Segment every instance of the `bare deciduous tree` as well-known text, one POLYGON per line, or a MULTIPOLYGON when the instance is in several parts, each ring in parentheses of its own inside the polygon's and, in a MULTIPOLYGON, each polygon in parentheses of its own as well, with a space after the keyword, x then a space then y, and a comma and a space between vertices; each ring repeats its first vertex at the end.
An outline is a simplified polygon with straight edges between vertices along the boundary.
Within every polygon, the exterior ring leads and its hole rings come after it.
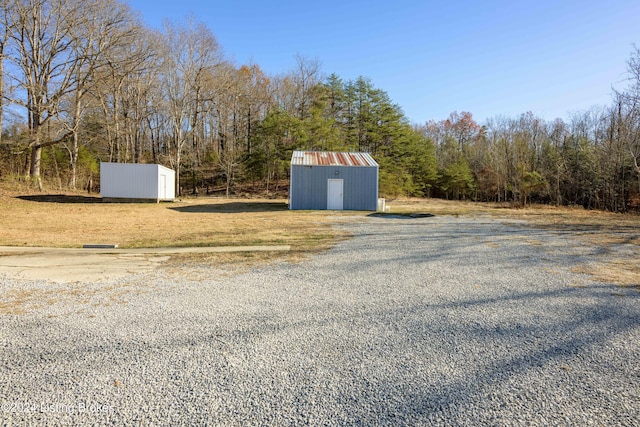
POLYGON ((79 64, 72 48, 78 39, 74 31, 82 15, 81 0, 13 0, 12 7, 8 9, 13 26, 9 28, 9 37, 14 45, 14 50, 6 57, 17 66, 7 76, 17 95, 10 101, 27 109, 28 125, 30 133, 30 163, 28 175, 37 180, 39 189, 43 188, 40 174, 42 149, 47 146, 58 144, 70 135, 51 122, 58 117, 61 100, 75 89, 79 64))
POLYGON ((84 111, 88 104, 87 95, 96 88, 96 81, 102 70, 109 66, 109 50, 128 50, 142 34, 140 26, 127 6, 115 0, 92 0, 82 2, 82 13, 76 24, 70 31, 73 36, 73 54, 77 61, 74 90, 70 97, 68 119, 64 121, 64 125, 71 133, 71 142, 67 144, 70 160, 70 178, 69 185, 72 189, 76 188, 76 173, 79 149, 79 129, 84 111))
POLYGON ((4 71, 5 55, 7 50, 11 28, 13 24, 11 17, 10 7, 12 7, 11 0, 1 0, 2 9, 0 11, 0 142, 2 141, 2 137, 4 120, 4 109, 5 103, 4 99, 5 95, 5 82, 4 71))
POLYGON ((170 157, 171 165, 176 171, 176 187, 180 193, 180 174, 183 152, 187 142, 197 127, 199 118, 198 105, 198 97, 203 75, 217 65, 221 61, 217 41, 209 29, 203 24, 191 17, 183 24, 178 25, 167 21, 164 26, 164 48, 162 52, 164 63, 161 78, 167 104, 167 116, 169 120, 171 129, 171 144, 170 157))
POLYGON ((291 75, 292 79, 296 86, 296 94, 297 114, 300 119, 306 118, 311 104, 311 91, 316 85, 322 81, 321 66, 319 59, 311 59, 297 53, 295 56, 296 63, 296 67, 291 75))

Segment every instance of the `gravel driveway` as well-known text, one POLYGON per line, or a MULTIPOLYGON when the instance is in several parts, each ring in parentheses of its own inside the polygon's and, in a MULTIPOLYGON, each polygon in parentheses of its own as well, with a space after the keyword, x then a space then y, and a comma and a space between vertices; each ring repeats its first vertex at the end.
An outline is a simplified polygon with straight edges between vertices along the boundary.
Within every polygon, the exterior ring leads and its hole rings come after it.
POLYGON ((432 425, 455 426, 504 425, 568 425, 593 426, 640 425, 640 293, 630 288, 618 288, 571 272, 572 266, 606 255, 570 237, 481 217, 383 218, 370 217, 345 225, 355 237, 304 263, 292 265, 283 263, 238 273, 197 267, 180 276, 168 268, 104 282, 61 284, 3 278, 0 283, 4 312, 0 317, 0 424, 233 425, 432 425))

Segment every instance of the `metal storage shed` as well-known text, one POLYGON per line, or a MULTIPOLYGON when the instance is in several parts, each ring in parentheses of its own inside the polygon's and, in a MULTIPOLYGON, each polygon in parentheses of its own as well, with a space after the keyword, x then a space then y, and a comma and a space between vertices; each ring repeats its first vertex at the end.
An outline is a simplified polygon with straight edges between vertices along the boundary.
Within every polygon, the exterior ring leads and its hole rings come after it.
POLYGON ((289 208, 293 210, 368 210, 373 211, 377 210, 378 192, 378 165, 369 153, 351 152, 336 152, 294 151, 291 162, 289 200, 289 208))
POLYGON ((135 164, 100 162, 100 193, 103 198, 108 198, 161 201, 173 201, 175 197, 175 171, 158 164, 135 164))

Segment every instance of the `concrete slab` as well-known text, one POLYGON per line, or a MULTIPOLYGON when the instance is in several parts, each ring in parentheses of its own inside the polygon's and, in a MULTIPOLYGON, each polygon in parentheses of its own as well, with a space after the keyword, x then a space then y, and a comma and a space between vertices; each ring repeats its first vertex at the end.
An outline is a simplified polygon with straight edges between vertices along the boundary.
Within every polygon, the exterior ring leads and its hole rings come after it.
POLYGON ((168 254, 191 253, 235 252, 279 251, 290 251, 290 245, 254 245, 250 246, 228 246, 206 247, 173 247, 151 248, 63 248, 41 247, 13 246, 0 246, 0 255, 13 254, 44 253, 74 253, 87 254, 91 253, 116 254, 168 254))
POLYGON ((147 272, 151 271, 169 259, 171 254, 190 253, 239 252, 264 251, 289 251, 291 246, 285 245, 277 246, 237 246, 215 247, 167 248, 144 248, 126 249, 104 248, 60 248, 0 246, 0 274, 5 274, 10 277, 33 280, 48 280, 62 283, 67 282, 90 281, 121 277, 131 274, 147 272))

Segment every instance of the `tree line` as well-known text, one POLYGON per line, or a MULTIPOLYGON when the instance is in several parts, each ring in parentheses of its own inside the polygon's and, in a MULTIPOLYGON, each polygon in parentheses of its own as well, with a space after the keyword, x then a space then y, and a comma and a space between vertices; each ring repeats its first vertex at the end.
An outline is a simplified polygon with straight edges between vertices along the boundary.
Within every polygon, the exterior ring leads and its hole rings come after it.
POLYGON ((336 74, 325 75, 318 61, 297 54, 293 69, 281 75, 266 75, 257 64, 236 65, 226 57, 209 27, 191 17, 181 22, 166 21, 160 31, 145 27, 134 10, 117 0, 0 0, 0 71, 0 179, 26 179, 40 188, 95 189, 100 161, 160 163, 175 169, 180 194, 220 192, 227 195, 248 190, 270 193, 286 190, 291 153, 297 149, 370 152, 380 165, 380 191, 382 196, 424 196, 524 204, 536 202, 620 211, 640 208, 640 50, 633 49, 628 64, 630 85, 623 91, 613 93, 612 104, 575 114, 568 120, 546 121, 529 112, 515 118, 497 117, 479 125, 468 112, 452 113, 447 119, 418 125, 409 123, 399 106, 365 76, 346 81, 336 74))

